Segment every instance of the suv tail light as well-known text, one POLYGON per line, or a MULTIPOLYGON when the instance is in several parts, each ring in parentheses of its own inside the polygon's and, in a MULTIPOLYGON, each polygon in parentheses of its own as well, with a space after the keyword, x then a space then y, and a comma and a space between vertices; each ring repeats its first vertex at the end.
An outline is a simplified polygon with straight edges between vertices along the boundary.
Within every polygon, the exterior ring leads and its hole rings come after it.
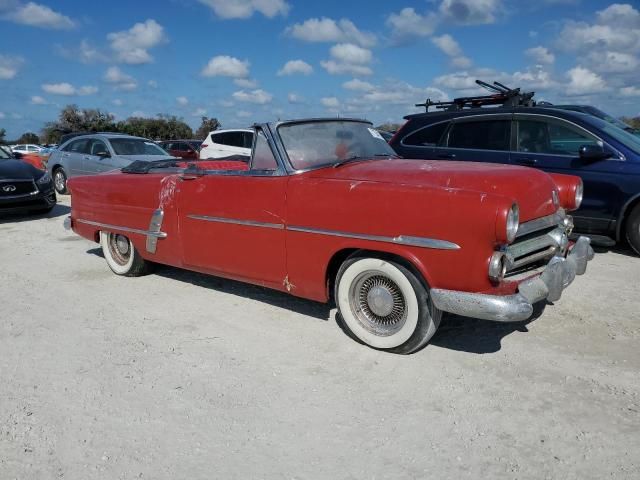
POLYGON ((200 149, 204 148, 208 147, 208 144, 201 144, 199 149, 202 150, 200 149))

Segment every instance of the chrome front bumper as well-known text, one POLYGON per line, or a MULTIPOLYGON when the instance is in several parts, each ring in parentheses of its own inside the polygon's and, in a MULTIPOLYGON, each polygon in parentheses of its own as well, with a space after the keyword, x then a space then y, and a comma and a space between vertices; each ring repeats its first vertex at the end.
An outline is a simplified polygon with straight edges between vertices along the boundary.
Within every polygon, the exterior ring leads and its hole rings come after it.
POLYGON ((432 289, 430 293, 434 306, 444 311, 468 317, 505 322, 516 322, 528 319, 533 313, 533 304, 542 300, 557 301, 561 296, 563 290, 574 280, 576 275, 581 275, 585 273, 587 264, 594 256, 594 252, 587 237, 580 237, 571 248, 567 257, 556 256, 551 259, 542 273, 525 280, 519 284, 518 293, 503 296, 482 294, 440 289, 432 289))

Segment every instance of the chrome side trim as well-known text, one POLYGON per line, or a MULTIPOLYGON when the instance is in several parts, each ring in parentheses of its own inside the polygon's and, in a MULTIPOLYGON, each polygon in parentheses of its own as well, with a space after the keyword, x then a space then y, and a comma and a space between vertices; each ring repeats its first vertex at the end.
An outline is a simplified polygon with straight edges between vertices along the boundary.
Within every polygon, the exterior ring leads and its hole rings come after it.
POLYGON ((452 242, 438 239, 399 235, 401 236, 392 237, 344 232, 296 226, 287 226, 287 230, 296 232, 316 234, 333 236, 363 240, 376 241, 425 248, 452 250, 460 249, 460 246, 452 242))
POLYGON ((191 214, 187 217, 195 220, 199 220, 213 222, 233 224, 248 226, 268 228, 277 229, 283 229, 285 228, 284 224, 280 224, 261 222, 250 220, 244 220, 234 219, 222 217, 216 217, 204 215, 195 215, 191 214))
POLYGON ((167 234, 164 232, 152 232, 154 231, 136 229, 120 226, 115 225, 107 224, 81 219, 77 219, 77 222, 89 225, 95 226, 109 230, 115 230, 130 233, 134 233, 142 235, 151 236, 158 238, 166 238, 167 234))
MULTIPOLYGON (((149 231, 157 234, 161 232, 161 227, 164 215, 163 209, 156 209, 153 213, 150 222, 148 230, 149 231)), ((157 248, 158 236, 147 235, 146 246, 146 250, 150 253, 155 253, 157 248)))
POLYGON ((559 225, 566 216, 565 212, 563 210, 559 210, 553 214, 535 219, 524 223, 520 224, 516 235, 516 238, 527 235, 527 234, 553 226, 559 225))

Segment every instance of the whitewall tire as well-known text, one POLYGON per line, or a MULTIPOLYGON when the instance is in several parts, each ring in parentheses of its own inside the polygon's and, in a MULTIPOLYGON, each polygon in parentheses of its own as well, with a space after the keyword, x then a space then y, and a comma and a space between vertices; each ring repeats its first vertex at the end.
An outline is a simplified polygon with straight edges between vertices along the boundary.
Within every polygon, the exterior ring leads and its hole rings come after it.
POLYGON ((402 265, 393 261, 369 257, 351 257, 341 267, 337 276, 335 288, 335 298, 339 313, 338 318, 346 332, 359 341, 374 348, 399 353, 411 353, 423 347, 436 331, 441 319, 441 312, 431 304, 427 288, 411 271, 402 265))
POLYGON ((146 261, 142 258, 129 238, 123 235, 110 232, 100 231, 100 242, 105 259, 108 265, 115 274, 126 276, 139 276, 147 273, 148 265, 146 261))

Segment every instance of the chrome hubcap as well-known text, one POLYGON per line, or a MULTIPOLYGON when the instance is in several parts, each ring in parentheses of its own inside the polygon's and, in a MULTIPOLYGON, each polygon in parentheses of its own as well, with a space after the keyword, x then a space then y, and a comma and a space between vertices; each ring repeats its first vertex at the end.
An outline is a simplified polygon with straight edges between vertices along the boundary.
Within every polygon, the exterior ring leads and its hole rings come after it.
POLYGON ((119 234, 116 238, 116 246, 120 254, 124 255, 128 254, 129 250, 129 243, 127 238, 119 234))
POLYGON ((55 177, 55 184, 58 189, 59 190, 63 190, 65 182, 64 181, 64 175, 60 172, 56 172, 55 177))
POLYGON ((393 280, 381 272, 375 271, 367 271, 359 275, 351 284, 349 299, 352 312, 355 317, 364 328, 375 335, 388 336, 395 334, 404 326, 407 316, 407 305, 401 290, 393 280))

